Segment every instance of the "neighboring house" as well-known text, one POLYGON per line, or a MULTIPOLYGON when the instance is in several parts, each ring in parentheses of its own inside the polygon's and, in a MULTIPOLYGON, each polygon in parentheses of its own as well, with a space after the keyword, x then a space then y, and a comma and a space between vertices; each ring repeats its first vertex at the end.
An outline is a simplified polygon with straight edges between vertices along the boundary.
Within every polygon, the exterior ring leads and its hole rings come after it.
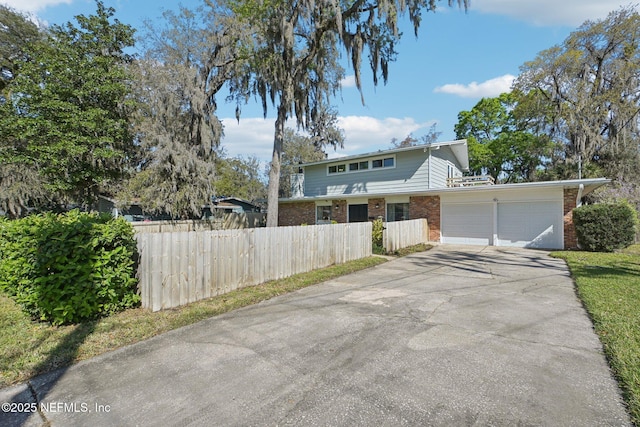
POLYGON ((203 216, 205 219, 215 215, 217 213, 261 213, 261 207, 248 201, 233 197, 222 197, 220 198, 213 198, 211 206, 204 207, 203 212, 203 216))
POLYGON ((580 205, 583 196, 610 181, 604 178, 592 179, 493 185, 491 177, 462 177, 469 165, 466 139, 396 149, 334 159, 301 165, 303 172, 292 176, 292 198, 279 200, 279 225, 321 224, 333 221, 340 223, 372 220, 378 218, 390 221, 424 218, 428 220, 431 242, 527 247, 556 249, 577 247, 572 218, 572 209, 580 205))
POLYGON ((129 202, 127 207, 123 208, 119 208, 116 200, 99 194, 97 203, 94 209, 102 213, 109 213, 116 217, 122 217, 131 222, 158 220, 167 220, 172 218, 168 215, 152 215, 143 211, 142 207, 134 200, 129 202))
MULTIPOLYGON (((99 196, 97 204, 95 208, 98 212, 106 212, 110 213, 115 217, 123 216, 126 220, 134 222, 141 221, 171 220, 171 215, 152 215, 143 211, 142 207, 134 201, 129 202, 128 207, 124 208, 117 208, 118 204, 116 200, 103 196, 99 196)), ((202 211, 202 219, 207 219, 218 214, 222 215, 232 213, 242 214, 245 213, 261 213, 261 207, 239 198, 229 197, 223 198, 213 198, 211 206, 203 206, 202 211)))

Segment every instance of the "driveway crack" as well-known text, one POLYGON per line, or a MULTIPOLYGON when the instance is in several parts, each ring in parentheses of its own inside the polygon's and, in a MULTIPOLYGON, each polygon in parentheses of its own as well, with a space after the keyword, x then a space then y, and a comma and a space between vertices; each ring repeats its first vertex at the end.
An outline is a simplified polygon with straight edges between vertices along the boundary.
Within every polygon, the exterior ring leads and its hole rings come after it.
POLYGON ((42 411, 40 403, 38 399, 37 393, 31 381, 28 381, 27 384, 28 387, 33 399, 37 406, 37 411, 40 416, 41 417, 43 422, 42 427, 48 427, 52 424, 50 422, 42 411))

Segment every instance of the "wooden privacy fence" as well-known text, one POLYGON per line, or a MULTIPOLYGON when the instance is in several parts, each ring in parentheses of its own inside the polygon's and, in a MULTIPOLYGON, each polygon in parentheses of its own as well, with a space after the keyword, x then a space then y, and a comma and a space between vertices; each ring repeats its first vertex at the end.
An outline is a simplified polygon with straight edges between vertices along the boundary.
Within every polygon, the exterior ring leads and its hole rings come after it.
POLYGON ((233 230, 187 232, 135 233, 140 257, 138 275, 143 307, 156 311, 178 306, 231 291, 243 287, 278 279, 324 267, 366 257, 372 255, 372 224, 364 223, 336 224, 311 226, 262 228, 233 230))
POLYGON ((158 221, 140 222, 133 222, 131 223, 137 233, 146 233, 196 231, 238 229, 242 229, 259 227, 263 226, 266 221, 266 213, 228 213, 221 216, 203 220, 158 221))
POLYGON ((414 220, 390 222, 385 223, 385 228, 383 232, 383 246, 386 251, 391 252, 406 247, 422 243, 429 242, 429 233, 427 219, 416 219, 414 220))

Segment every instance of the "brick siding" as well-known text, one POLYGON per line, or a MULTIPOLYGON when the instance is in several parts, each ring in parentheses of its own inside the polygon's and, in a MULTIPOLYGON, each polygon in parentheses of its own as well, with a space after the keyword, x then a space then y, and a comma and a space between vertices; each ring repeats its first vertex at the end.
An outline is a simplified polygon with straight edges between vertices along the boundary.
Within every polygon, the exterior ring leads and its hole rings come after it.
POLYGON ((332 200, 332 220, 334 220, 338 223, 347 223, 347 216, 348 206, 346 200, 332 200), (336 210, 336 206, 338 207, 336 210))
POLYGON ((576 234, 572 216, 573 210, 576 206, 576 201, 578 193, 578 189, 574 188, 569 189, 564 189, 564 204, 563 211, 564 219, 563 217, 564 227, 564 249, 575 249, 578 247, 576 234))
POLYGON ((278 226, 298 226, 302 224, 306 224, 311 225, 316 223, 315 212, 315 202, 303 202, 299 203, 283 203, 279 204, 278 215, 278 226))
POLYGON ((386 222, 385 213, 385 198, 374 198, 372 199, 368 199, 368 215, 369 219, 375 219, 382 218, 386 222), (376 204, 379 206, 376 208, 376 204))
POLYGON ((409 214, 410 219, 426 218, 428 222, 429 232, 429 240, 435 242, 440 242, 440 196, 414 196, 410 197, 409 214))

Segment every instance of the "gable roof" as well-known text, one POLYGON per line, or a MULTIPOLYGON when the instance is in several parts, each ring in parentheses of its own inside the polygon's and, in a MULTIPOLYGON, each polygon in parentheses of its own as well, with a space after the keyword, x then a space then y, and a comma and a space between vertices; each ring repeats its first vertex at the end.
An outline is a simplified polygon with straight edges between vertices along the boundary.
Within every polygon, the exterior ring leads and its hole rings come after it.
POLYGON ((459 140, 440 142, 429 144, 425 144, 386 150, 377 150, 379 151, 322 160, 320 161, 307 163, 300 165, 301 167, 319 165, 324 164, 344 162, 348 161, 376 156, 380 156, 402 152, 422 150, 424 153, 429 149, 436 150, 446 146, 450 148, 463 170, 468 170, 469 164, 467 141, 468 140, 465 139, 459 140))

